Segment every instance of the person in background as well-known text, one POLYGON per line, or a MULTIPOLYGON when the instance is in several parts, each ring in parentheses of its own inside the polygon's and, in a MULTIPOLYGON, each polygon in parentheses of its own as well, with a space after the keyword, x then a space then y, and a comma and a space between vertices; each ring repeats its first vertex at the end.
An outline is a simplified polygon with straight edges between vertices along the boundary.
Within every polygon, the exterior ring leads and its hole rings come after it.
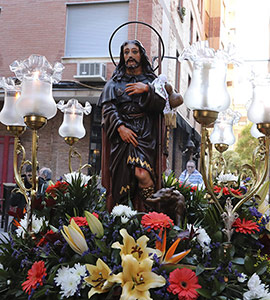
POLYGON ((53 184, 52 179, 51 181, 52 173, 51 169, 47 168, 48 167, 44 167, 40 169, 38 180, 38 186, 37 197, 42 197, 42 199, 44 198, 46 190, 48 186, 53 184))
MULTIPOLYGON (((13 190, 11 193, 10 200, 10 205, 13 207, 15 207, 20 210, 23 211, 23 210, 26 205, 26 200, 23 194, 21 193, 20 193, 18 185, 13 190)), ((31 165, 27 165, 25 170, 25 174, 23 175, 22 176, 25 188, 29 190, 32 186, 31 179, 32 181, 32 167, 31 165)))
POLYGON ((179 182, 184 182, 193 186, 196 185, 204 186, 204 184, 202 176, 200 172, 196 169, 196 165, 195 161, 191 160, 189 160, 186 164, 186 170, 184 170, 181 174, 179 178, 179 182))
MULTIPOLYGON (((16 221, 19 221, 22 217, 23 219, 24 210, 26 206, 26 201, 25 196, 21 193, 18 185, 16 185, 16 186, 12 191, 10 195, 10 204, 8 213, 11 217, 12 215, 16 221)), ((27 165, 25 169, 25 174, 22 175, 23 182, 26 189, 30 189, 32 186, 32 167, 31 165, 27 165)), ((15 226, 13 220, 10 224, 10 229, 13 233, 17 227, 15 226)), ((30 192, 31 191, 27 192, 28 197, 30 197, 30 192)))

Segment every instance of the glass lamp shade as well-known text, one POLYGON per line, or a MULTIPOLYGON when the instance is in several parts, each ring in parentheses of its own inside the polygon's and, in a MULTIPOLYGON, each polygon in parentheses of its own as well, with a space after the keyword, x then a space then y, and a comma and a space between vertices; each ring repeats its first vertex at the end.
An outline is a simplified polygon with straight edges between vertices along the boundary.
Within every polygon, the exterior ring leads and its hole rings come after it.
POLYGON ((256 124, 253 124, 251 128, 250 132, 253 137, 258 139, 258 138, 266 136, 261 132, 259 131, 256 124))
POLYGON ((52 95, 52 83, 57 83, 61 78, 61 74, 64 67, 61 63, 56 63, 53 68, 44 56, 32 55, 29 58, 23 61, 16 61, 11 64, 10 68, 16 75, 18 79, 22 81, 22 85, 21 96, 18 100, 16 106, 17 111, 22 117, 34 115, 35 116, 41 116, 49 119, 55 116, 57 109, 55 102, 52 95))
POLYGON ((26 126, 23 119, 17 112, 15 108, 16 103, 20 94, 20 88, 19 86, 15 86, 15 81, 11 78, 0 78, 0 87, 2 87, 5 91, 4 103, 2 111, 0 113, 0 122, 7 126, 26 126))
POLYGON ((224 111, 230 106, 230 97, 227 90, 226 81, 227 67, 228 63, 237 63, 233 58, 234 54, 231 47, 226 50, 215 50, 209 47, 207 41, 199 41, 184 49, 180 57, 181 60, 188 60, 193 61, 193 69, 191 82, 184 96, 184 102, 189 109, 194 110, 203 110, 219 112, 224 111))
POLYGON ((240 114, 237 112, 235 112, 230 109, 229 109, 224 112, 219 113, 218 117, 214 124, 214 128, 212 133, 210 136, 210 140, 212 144, 223 144, 230 145, 234 144, 235 140, 235 138, 233 132, 233 124, 237 123, 238 122, 240 118, 240 114))
POLYGON ((189 109, 194 110, 203 110, 216 111, 218 112, 226 110, 230 104, 230 97, 226 85, 226 78, 227 66, 224 62, 219 62, 212 60, 214 61, 209 61, 197 63, 194 63, 191 82, 184 96, 184 102, 189 109))
POLYGON ((268 76, 264 78, 260 79, 257 79, 257 80, 253 82, 253 94, 252 101, 248 109, 247 113, 248 119, 252 122, 256 124, 261 123, 270 123, 270 74, 268 74, 268 76))
POLYGON ((84 137, 86 132, 84 127, 83 124, 83 114, 89 114, 91 111, 91 106, 87 101, 85 108, 75 99, 70 99, 66 105, 64 105, 64 101, 60 101, 57 105, 58 107, 64 114, 63 122, 59 128, 59 135, 65 138, 66 137, 72 137, 80 139, 84 137))

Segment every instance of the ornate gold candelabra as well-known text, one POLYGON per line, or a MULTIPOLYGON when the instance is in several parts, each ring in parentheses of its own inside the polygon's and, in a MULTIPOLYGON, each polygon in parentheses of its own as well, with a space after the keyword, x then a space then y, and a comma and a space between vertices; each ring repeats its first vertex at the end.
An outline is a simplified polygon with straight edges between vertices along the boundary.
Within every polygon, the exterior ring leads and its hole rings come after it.
POLYGON ((8 131, 14 135, 14 170, 15 180, 26 200, 27 206, 27 230, 31 233, 32 227, 32 204, 35 198, 37 190, 37 169, 38 163, 37 159, 38 137, 38 130, 46 125, 48 119, 54 117, 57 111, 56 104, 52 96, 52 82, 56 83, 61 79, 61 75, 64 68, 62 64, 57 63, 52 67, 44 56, 32 55, 24 61, 15 61, 10 65, 10 69, 14 72, 17 78, 22 84, 16 85, 14 79, 1 79, 0 84, 5 90, 5 101, 3 109, 0 114, 0 121, 7 126, 8 131), (31 162, 25 159, 25 150, 21 144, 19 138, 26 128, 25 125, 32 130, 32 145, 31 162), (32 167, 32 178, 31 183, 32 185, 30 189, 26 188, 22 179, 22 167, 29 163, 32 167), (22 157, 20 166, 18 168, 18 157, 21 153, 22 157), (22 91, 18 98, 14 92, 22 91), (28 195, 30 192, 30 198, 28 195))
POLYGON ((231 175, 228 179, 224 174, 228 173, 225 159, 223 154, 235 140, 233 134, 232 127, 236 120, 239 116, 234 112, 228 109, 230 102, 230 98, 226 86, 226 76, 227 64, 237 62, 231 54, 236 52, 229 49, 216 51, 208 47, 207 42, 198 42, 183 50, 181 58, 186 59, 193 61, 193 71, 191 83, 184 97, 184 102, 189 109, 193 110, 193 115, 197 122, 201 124, 201 144, 200 167, 204 182, 210 198, 210 202, 215 204, 225 224, 223 231, 226 235, 228 244, 230 244, 231 238, 233 231, 232 225, 238 216, 237 212, 244 203, 251 199, 264 182, 268 174, 269 146, 270 124, 269 109, 267 105, 263 106, 263 100, 269 101, 270 93, 270 79, 264 81, 263 86, 263 92, 259 90, 262 86, 254 83, 253 102, 250 106, 248 113, 248 117, 253 123, 257 124, 257 127, 265 136, 258 137, 259 145, 254 151, 251 165, 245 164, 238 170, 238 174, 231 175), (246 193, 242 195, 236 195, 232 190, 237 183, 249 177, 250 179, 246 193), (237 203, 233 206, 229 197, 224 207, 220 204, 224 186, 226 187, 230 196, 238 199, 237 203), (218 187, 220 192, 215 191, 214 179, 220 178, 218 187), (216 159, 213 156, 213 145, 219 154, 216 159), (211 136, 209 136, 208 128, 214 126, 211 136))

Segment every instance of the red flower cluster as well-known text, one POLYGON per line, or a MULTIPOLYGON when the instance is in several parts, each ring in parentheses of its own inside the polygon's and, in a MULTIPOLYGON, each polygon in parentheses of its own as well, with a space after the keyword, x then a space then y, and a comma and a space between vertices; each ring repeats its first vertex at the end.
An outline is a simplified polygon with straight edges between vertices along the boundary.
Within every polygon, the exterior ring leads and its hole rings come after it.
MULTIPOLYGON (((240 189, 235 189, 231 188, 231 192, 234 194, 239 196, 243 194, 242 193, 240 189)), ((229 189, 227 187, 223 187, 223 195, 230 195, 229 189)), ((220 193, 222 188, 217 186, 214 187, 214 191, 217 195, 218 194, 220 193)))
MULTIPOLYGON (((72 218, 78 226, 88 226, 88 223, 86 217, 72 217, 70 220, 71 223, 72 218)), ((92 214, 93 214, 98 220, 99 216, 97 213, 93 212, 92 214)))
POLYGON ((72 217, 70 220, 71 223, 72 218, 78 226, 88 226, 88 225, 86 217, 72 217))
POLYGON ((66 192, 68 187, 68 183, 66 182, 57 181, 54 185, 47 186, 49 187, 46 189, 46 193, 48 193, 53 197, 57 196, 56 195, 56 190, 58 190, 62 192, 63 193, 65 193, 66 192))
POLYGON ((196 289, 201 288, 201 285, 198 284, 198 279, 195 273, 191 270, 186 268, 181 268, 183 269, 176 269, 170 273, 169 280, 170 285, 168 287, 168 291, 173 293, 174 295, 178 295, 178 299, 181 300, 193 300, 197 299, 199 295, 196 289))
POLYGON ((30 295, 32 290, 35 290, 38 283, 41 287, 43 285, 44 277, 47 275, 45 266, 44 261, 38 261, 33 264, 31 269, 28 272, 27 280, 21 284, 24 291, 30 295))
POLYGON ((191 188, 191 192, 193 192, 197 191, 198 187, 196 186, 192 186, 191 188))
POLYGON ((242 223, 240 218, 239 218, 233 223, 233 227, 236 227, 235 231, 241 233, 248 234, 255 233, 255 231, 260 231, 259 226, 259 225, 254 222, 250 220, 245 220, 245 218, 243 218, 242 223))
POLYGON ((48 242, 53 243, 57 240, 59 239, 59 234, 53 231, 54 230, 49 230, 40 240, 37 244, 37 246, 42 246, 48 243, 48 242))
POLYGON ((173 221, 166 215, 162 213, 152 212, 150 212, 142 217, 141 223, 145 228, 149 227, 148 231, 150 231, 152 229, 156 230, 165 228, 169 228, 174 225, 173 221))

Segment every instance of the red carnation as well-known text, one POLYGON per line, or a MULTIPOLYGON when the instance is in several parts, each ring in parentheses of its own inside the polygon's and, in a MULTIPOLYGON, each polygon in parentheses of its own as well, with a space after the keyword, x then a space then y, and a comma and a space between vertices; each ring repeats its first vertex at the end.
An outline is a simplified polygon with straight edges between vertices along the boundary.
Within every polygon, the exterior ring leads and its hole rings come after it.
POLYGON ((69 184, 66 182, 57 181, 54 185, 51 185, 47 187, 46 192, 47 193, 48 193, 53 197, 57 196, 56 195, 56 190, 58 190, 63 193, 65 193, 67 190, 69 184))

